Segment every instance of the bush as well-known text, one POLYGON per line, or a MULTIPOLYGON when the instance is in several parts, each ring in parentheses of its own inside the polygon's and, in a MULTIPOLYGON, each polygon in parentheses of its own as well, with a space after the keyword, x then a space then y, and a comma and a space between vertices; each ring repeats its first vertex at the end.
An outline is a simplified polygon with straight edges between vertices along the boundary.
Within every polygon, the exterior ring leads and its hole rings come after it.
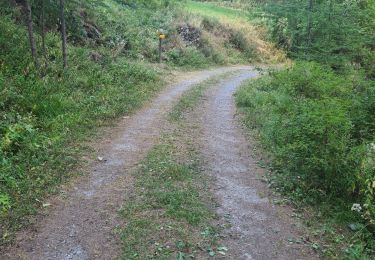
POLYGON ((208 64, 206 60, 206 57, 198 50, 194 47, 188 47, 184 49, 172 49, 167 52, 167 56, 168 62, 173 64, 174 65, 183 67, 198 68, 202 68, 207 66, 208 64))
POLYGON ((244 33, 241 31, 235 30, 231 30, 230 33, 229 39, 229 43, 235 48, 244 53, 247 58, 254 58, 256 55, 256 47, 251 43, 249 41, 246 37, 244 33))
POLYGON ((347 225, 354 222, 360 227, 351 241, 352 245, 345 251, 350 257, 374 253, 375 246, 373 238, 375 233, 375 155, 374 124, 375 120, 374 105, 374 86, 364 80, 358 75, 349 75, 345 78, 337 75, 327 67, 310 62, 298 62, 290 69, 276 72, 245 85, 239 91, 236 98, 238 106, 245 112, 247 125, 259 130, 260 139, 271 155, 273 172, 270 176, 270 184, 296 202, 306 202, 319 205, 317 210, 337 222, 345 219, 347 225), (328 210, 324 207, 320 208, 321 204, 328 206, 328 210))
POLYGON ((100 62, 88 59, 93 51, 89 46, 76 47, 69 44, 69 69, 63 72, 60 64, 61 56, 59 36, 52 32, 47 33, 46 43, 48 51, 49 65, 45 70, 45 75, 40 77, 32 64, 29 52, 26 30, 23 25, 17 25, 8 17, 1 17, 0 24, 0 161, 0 244, 7 243, 8 235, 27 221, 25 216, 34 213, 47 193, 53 192, 60 183, 69 176, 70 172, 77 163, 78 153, 82 147, 77 144, 91 131, 108 120, 121 114, 128 113, 139 107, 158 90, 162 84, 154 84, 160 81, 157 70, 124 57, 111 58, 111 51, 104 48, 94 48, 101 56, 100 62))
MULTIPOLYGON (((244 87, 238 92, 237 99, 238 105, 247 111, 247 122, 259 129, 262 140, 273 155, 275 165, 282 174, 287 175, 291 182, 287 188, 290 192, 301 191, 309 193, 315 191, 333 196, 343 196, 350 197, 359 195, 358 191, 363 189, 369 180, 375 180, 374 172, 360 170, 368 159, 357 145, 366 145, 373 140, 357 139, 353 135, 356 118, 352 118, 351 114, 359 114, 368 115, 367 106, 357 106, 368 98, 359 96, 354 99, 355 93, 350 82, 337 76, 329 69, 314 63, 297 63, 292 69, 273 73, 269 77, 263 78, 244 87), (355 172, 361 172, 359 177, 355 172)), ((373 126, 369 128, 365 126, 372 123, 374 118, 365 117, 358 125, 363 126, 362 131, 366 132, 373 131, 373 126)), ((363 133, 361 137, 370 135, 363 133)))

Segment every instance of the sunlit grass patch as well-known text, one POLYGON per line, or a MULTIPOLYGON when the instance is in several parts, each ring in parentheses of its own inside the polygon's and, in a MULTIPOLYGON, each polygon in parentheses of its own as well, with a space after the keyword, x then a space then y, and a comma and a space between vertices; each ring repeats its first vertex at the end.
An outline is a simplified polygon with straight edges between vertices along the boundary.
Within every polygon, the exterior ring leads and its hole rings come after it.
POLYGON ((238 21, 239 19, 246 20, 246 15, 243 11, 236 9, 229 8, 216 5, 216 4, 204 2, 188 1, 186 6, 189 11, 203 15, 212 17, 219 18, 231 21, 238 21))

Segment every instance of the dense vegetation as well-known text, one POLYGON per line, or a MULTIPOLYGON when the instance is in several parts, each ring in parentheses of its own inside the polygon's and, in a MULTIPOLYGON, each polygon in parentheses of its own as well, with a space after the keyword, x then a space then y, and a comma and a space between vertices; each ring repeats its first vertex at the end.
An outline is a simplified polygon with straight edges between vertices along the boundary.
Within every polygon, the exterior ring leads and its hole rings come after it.
MULTIPOLYGON (((96 126, 101 125, 117 115, 130 112, 138 107, 156 91, 160 85, 159 72, 154 68, 115 52, 119 48, 116 44, 113 48, 95 44, 92 39, 74 31, 70 35, 70 41, 77 44, 69 44, 69 67, 67 71, 62 68, 61 40, 59 34, 51 28, 46 35, 46 59, 38 53, 41 69, 36 68, 29 53, 27 33, 22 25, 14 23, 19 16, 18 10, 1 8, 0 29, 0 151, 0 226, 2 242, 7 242, 14 229, 28 221, 24 216, 34 212, 44 204, 43 199, 47 193, 51 192, 70 174, 78 174, 71 171, 77 160, 77 154, 82 147, 76 144, 77 140, 83 139, 85 135, 96 126)), ((76 26, 68 14, 68 29, 76 26)), ((37 34, 37 43, 41 40, 37 34)), ((109 39, 108 44, 113 44, 109 39)))
MULTIPOLYGON (((375 55, 374 49, 375 25, 375 1, 336 1, 267 1, 258 6, 259 14, 250 16, 268 26, 271 40, 287 51, 289 57, 299 60, 286 70, 271 72, 266 76, 243 87, 237 94, 237 102, 247 115, 246 121, 249 126, 258 130, 260 138, 272 156, 273 173, 271 183, 296 201, 309 203, 318 206, 318 211, 322 210, 327 222, 332 221, 336 224, 350 225, 355 234, 343 250, 349 257, 360 258, 375 254, 374 234, 375 228, 375 91, 374 73, 375 55)), ((337 252, 328 248, 323 248, 323 252, 328 256, 337 256, 337 252)))

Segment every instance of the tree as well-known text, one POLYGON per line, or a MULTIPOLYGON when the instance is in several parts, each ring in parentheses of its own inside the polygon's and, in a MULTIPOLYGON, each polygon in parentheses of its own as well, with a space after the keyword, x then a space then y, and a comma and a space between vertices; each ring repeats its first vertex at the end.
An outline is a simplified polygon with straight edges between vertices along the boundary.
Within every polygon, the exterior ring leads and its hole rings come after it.
POLYGON ((373 64, 374 54, 372 47, 375 40, 375 14, 374 10, 375 0, 352 1, 332 0, 327 1, 319 0, 268 0, 262 5, 269 17, 272 36, 278 45, 286 49, 290 57, 295 58, 312 60, 324 63, 339 71, 343 72, 347 69, 351 69, 352 64, 357 68, 364 68, 370 77, 375 77, 375 72, 373 64))
POLYGON ((24 0, 24 4, 23 2, 24 7, 24 11, 26 19, 27 28, 28 28, 29 39, 31 51, 31 55, 32 55, 35 67, 37 67, 38 69, 39 66, 37 58, 37 53, 33 27, 32 14, 31 6, 30 5, 29 0, 24 0))
POLYGON ((66 69, 68 65, 67 60, 67 45, 66 30, 66 26, 64 14, 64 0, 60 0, 60 15, 61 29, 62 47, 63 61, 63 65, 64 69, 66 69))
POLYGON ((45 41, 45 0, 40 0, 41 2, 41 7, 40 22, 42 46, 42 50, 45 61, 46 66, 48 62, 47 53, 45 41))
POLYGON ((308 10, 307 27, 307 49, 306 47, 308 54, 310 51, 310 50, 312 43, 312 22, 313 4, 313 0, 308 0, 308 10))

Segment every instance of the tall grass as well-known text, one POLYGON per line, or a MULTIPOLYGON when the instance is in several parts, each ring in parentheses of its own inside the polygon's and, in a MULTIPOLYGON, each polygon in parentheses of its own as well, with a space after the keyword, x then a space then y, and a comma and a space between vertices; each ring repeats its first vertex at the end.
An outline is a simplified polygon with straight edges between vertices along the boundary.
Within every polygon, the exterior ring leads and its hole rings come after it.
POLYGON ((273 72, 269 75, 243 86, 237 94, 237 104, 245 112, 247 125, 259 132, 260 139, 272 157, 272 185, 295 201, 308 203, 322 207, 323 204, 330 205, 329 209, 325 214, 344 217, 346 225, 352 222, 359 223, 364 239, 359 242, 363 244, 361 254, 374 253, 375 247, 373 238, 375 227, 375 159, 374 138, 375 124, 374 112, 375 85, 370 82, 363 81, 359 75, 353 76, 347 78, 336 75, 330 68, 311 62, 298 62, 292 68, 278 72, 273 72), (351 210, 353 203, 360 204, 362 208, 359 212, 351 210))
MULTIPOLYGON (((41 78, 38 71, 34 69, 28 54, 28 49, 17 46, 28 46, 25 29, 15 25, 11 18, 3 16, 0 20, 0 32, 10 32, 0 35, 0 45, 6 48, 6 53, 2 53, 0 63, 0 181, 0 226, 2 243, 8 242, 11 231, 28 222, 25 216, 34 212, 43 205, 43 199, 49 192, 53 192, 59 184, 72 174, 77 174, 73 169, 77 162, 78 154, 82 147, 76 143, 86 139, 86 135, 98 126, 121 114, 127 114, 138 108, 156 92, 162 84, 157 70, 142 63, 129 61, 125 56, 113 61, 102 50, 103 58, 97 62, 90 60, 91 48, 69 46, 69 70, 65 72, 61 70, 58 62, 51 60, 46 75, 41 78)), ((50 55, 59 54, 59 37, 53 33, 48 33, 47 40, 50 55)))

